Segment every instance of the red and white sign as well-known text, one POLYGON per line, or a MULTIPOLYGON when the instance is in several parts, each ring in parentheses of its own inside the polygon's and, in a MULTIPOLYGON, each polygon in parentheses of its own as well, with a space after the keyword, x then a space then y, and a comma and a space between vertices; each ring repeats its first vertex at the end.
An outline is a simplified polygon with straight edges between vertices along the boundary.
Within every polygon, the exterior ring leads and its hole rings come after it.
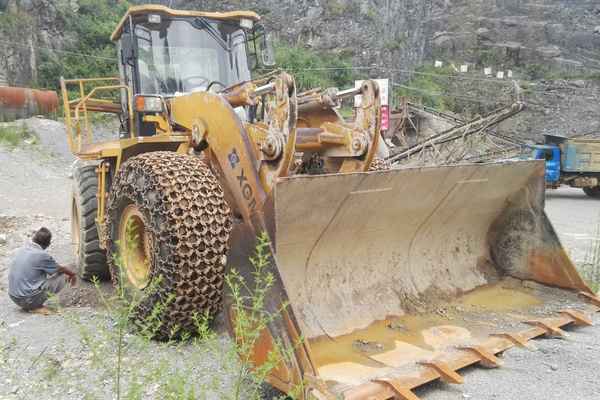
POLYGON ((388 130, 390 126, 390 119, 389 106, 387 105, 382 105, 381 108, 381 130, 384 131, 388 130))

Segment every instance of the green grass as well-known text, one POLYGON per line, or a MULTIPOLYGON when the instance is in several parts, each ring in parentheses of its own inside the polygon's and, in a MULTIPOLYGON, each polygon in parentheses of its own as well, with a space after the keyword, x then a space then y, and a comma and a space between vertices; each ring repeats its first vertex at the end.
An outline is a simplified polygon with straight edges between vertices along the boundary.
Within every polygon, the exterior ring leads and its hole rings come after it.
POLYGON ((0 127, 0 144, 8 145, 10 147, 15 147, 17 146, 26 140, 33 140, 34 138, 25 126, 23 125, 19 127, 17 126, 10 126, 0 127))
POLYGON ((393 98, 397 98, 403 96, 408 97, 411 101, 443 111, 456 111, 454 105, 454 99, 450 96, 446 96, 449 89, 449 80, 457 74, 451 67, 447 66, 443 68, 435 68, 432 66, 421 66, 415 70, 421 74, 416 74, 401 88, 394 88, 392 94, 393 98))
POLYGON ((290 46, 281 42, 275 45, 275 49, 277 66, 293 75, 297 85, 299 92, 310 89, 335 87, 343 89, 353 87, 356 75, 352 69, 352 62, 350 54, 336 54, 319 51, 300 45, 290 46))
POLYGON ((347 105, 345 105, 338 110, 341 116, 347 119, 350 119, 354 117, 354 112, 353 108, 347 105))
POLYGON ((332 15, 335 16, 341 16, 345 14, 348 10, 349 9, 349 5, 342 1, 338 0, 330 0, 326 2, 325 3, 326 10, 332 15))

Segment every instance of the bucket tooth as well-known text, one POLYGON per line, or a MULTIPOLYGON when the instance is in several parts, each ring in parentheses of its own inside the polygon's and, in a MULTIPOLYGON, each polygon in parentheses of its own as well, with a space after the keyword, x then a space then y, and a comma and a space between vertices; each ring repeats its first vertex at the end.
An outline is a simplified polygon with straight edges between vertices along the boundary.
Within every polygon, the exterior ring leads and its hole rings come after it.
POLYGON ((529 321, 524 321, 524 323, 533 326, 540 328, 544 330, 546 335, 547 336, 551 337, 564 338, 568 337, 568 333, 558 327, 553 326, 543 320, 531 320, 529 321))
POLYGON ((454 370, 446 363, 442 361, 436 360, 431 361, 424 361, 417 363, 419 364, 428 367, 432 369, 439 374, 442 381, 452 384, 463 384, 465 379, 454 370))
POLYGON ((333 396, 324 394, 318 390, 313 388, 314 389, 309 389, 307 393, 308 393, 307 399, 314 400, 333 400, 337 399, 333 396))
POLYGON ((468 351, 474 353, 481 359, 480 363, 483 367, 488 368, 497 368, 503 365, 503 361, 501 360, 482 346, 461 346, 457 349, 468 351))
POLYGON ((517 346, 530 349, 532 347, 524 337, 517 333, 512 333, 506 332, 508 333, 501 333, 493 334, 489 335, 492 337, 496 337, 508 340, 517 346))
POLYGON ((418 396, 417 396, 408 388, 401 386, 401 384, 395 380, 390 378, 379 378, 372 381, 377 382, 385 385, 389 387, 394 393, 396 398, 400 400, 420 400, 418 396))
POLYGON ((562 315, 572 319, 575 324, 579 326, 592 326, 593 324, 592 320, 589 317, 583 313, 576 310, 570 309, 566 309, 559 312, 562 315))
POLYGON ((586 292, 581 291, 579 294, 582 297, 587 301, 593 305, 600 308, 600 297, 596 296, 586 292))

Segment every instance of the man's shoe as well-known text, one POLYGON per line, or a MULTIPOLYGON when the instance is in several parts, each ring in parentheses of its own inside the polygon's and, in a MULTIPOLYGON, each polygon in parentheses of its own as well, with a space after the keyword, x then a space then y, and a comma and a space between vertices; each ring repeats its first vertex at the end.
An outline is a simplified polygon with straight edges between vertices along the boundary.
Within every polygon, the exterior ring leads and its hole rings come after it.
POLYGON ((44 306, 34 309, 28 311, 31 313, 34 314, 44 315, 46 316, 54 314, 55 312, 44 306))

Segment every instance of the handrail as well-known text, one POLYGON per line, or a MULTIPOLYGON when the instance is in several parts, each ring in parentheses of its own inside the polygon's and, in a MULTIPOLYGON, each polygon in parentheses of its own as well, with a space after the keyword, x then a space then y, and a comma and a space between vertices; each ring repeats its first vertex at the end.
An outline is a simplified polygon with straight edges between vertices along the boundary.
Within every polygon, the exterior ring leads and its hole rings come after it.
MULTIPOLYGON (((92 89, 89 94, 85 95, 77 105, 74 110, 75 112, 75 117, 78 118, 79 112, 80 107, 85 103, 90 100, 92 100, 92 96, 94 94, 98 91, 105 90, 125 89, 128 93, 129 91, 129 87, 125 85, 112 85, 108 86, 99 86, 92 89)), ((93 99, 94 100, 100 100, 98 99, 93 99)))
MULTIPOLYGON (((70 149, 75 154, 81 153, 83 143, 82 138, 81 115, 83 111, 84 126, 83 129, 87 138, 91 141, 93 137, 88 118, 88 111, 93 112, 109 112, 116 113, 115 109, 107 109, 106 106, 118 104, 109 100, 92 97, 100 91, 121 90, 125 90, 128 104, 128 117, 131 122, 133 119, 133 108, 131 90, 127 85, 106 85, 93 87, 89 93, 85 94, 85 83, 98 82, 120 82, 120 78, 110 77, 106 78, 64 79, 62 77, 60 81, 63 100, 65 119, 67 130, 67 138, 70 149), (75 85, 79 86, 79 97, 73 100, 69 100, 69 94, 67 90, 67 85, 75 85), (73 125, 73 117, 76 121, 73 125)), ((130 135, 134 136, 133 128, 130 135)))
MULTIPOLYGON (((127 96, 129 100, 130 96, 129 87, 125 85, 112 85, 108 86, 99 86, 92 89, 88 94, 84 96, 74 109, 76 122, 79 121, 79 116, 80 108, 82 108, 86 114, 86 125, 85 123, 86 136, 91 139, 92 135, 88 125, 86 104, 92 97, 95 93, 100 91, 107 90, 105 91, 112 90, 123 89, 127 91, 127 96)), ((82 144, 81 137, 81 132, 78 135, 78 152, 80 152, 82 144)))
POLYGON ((103 78, 92 78, 72 79, 63 79, 64 83, 67 84, 71 84, 83 82, 84 83, 88 82, 109 81, 115 81, 119 82, 121 78, 115 77, 105 77, 103 78))

